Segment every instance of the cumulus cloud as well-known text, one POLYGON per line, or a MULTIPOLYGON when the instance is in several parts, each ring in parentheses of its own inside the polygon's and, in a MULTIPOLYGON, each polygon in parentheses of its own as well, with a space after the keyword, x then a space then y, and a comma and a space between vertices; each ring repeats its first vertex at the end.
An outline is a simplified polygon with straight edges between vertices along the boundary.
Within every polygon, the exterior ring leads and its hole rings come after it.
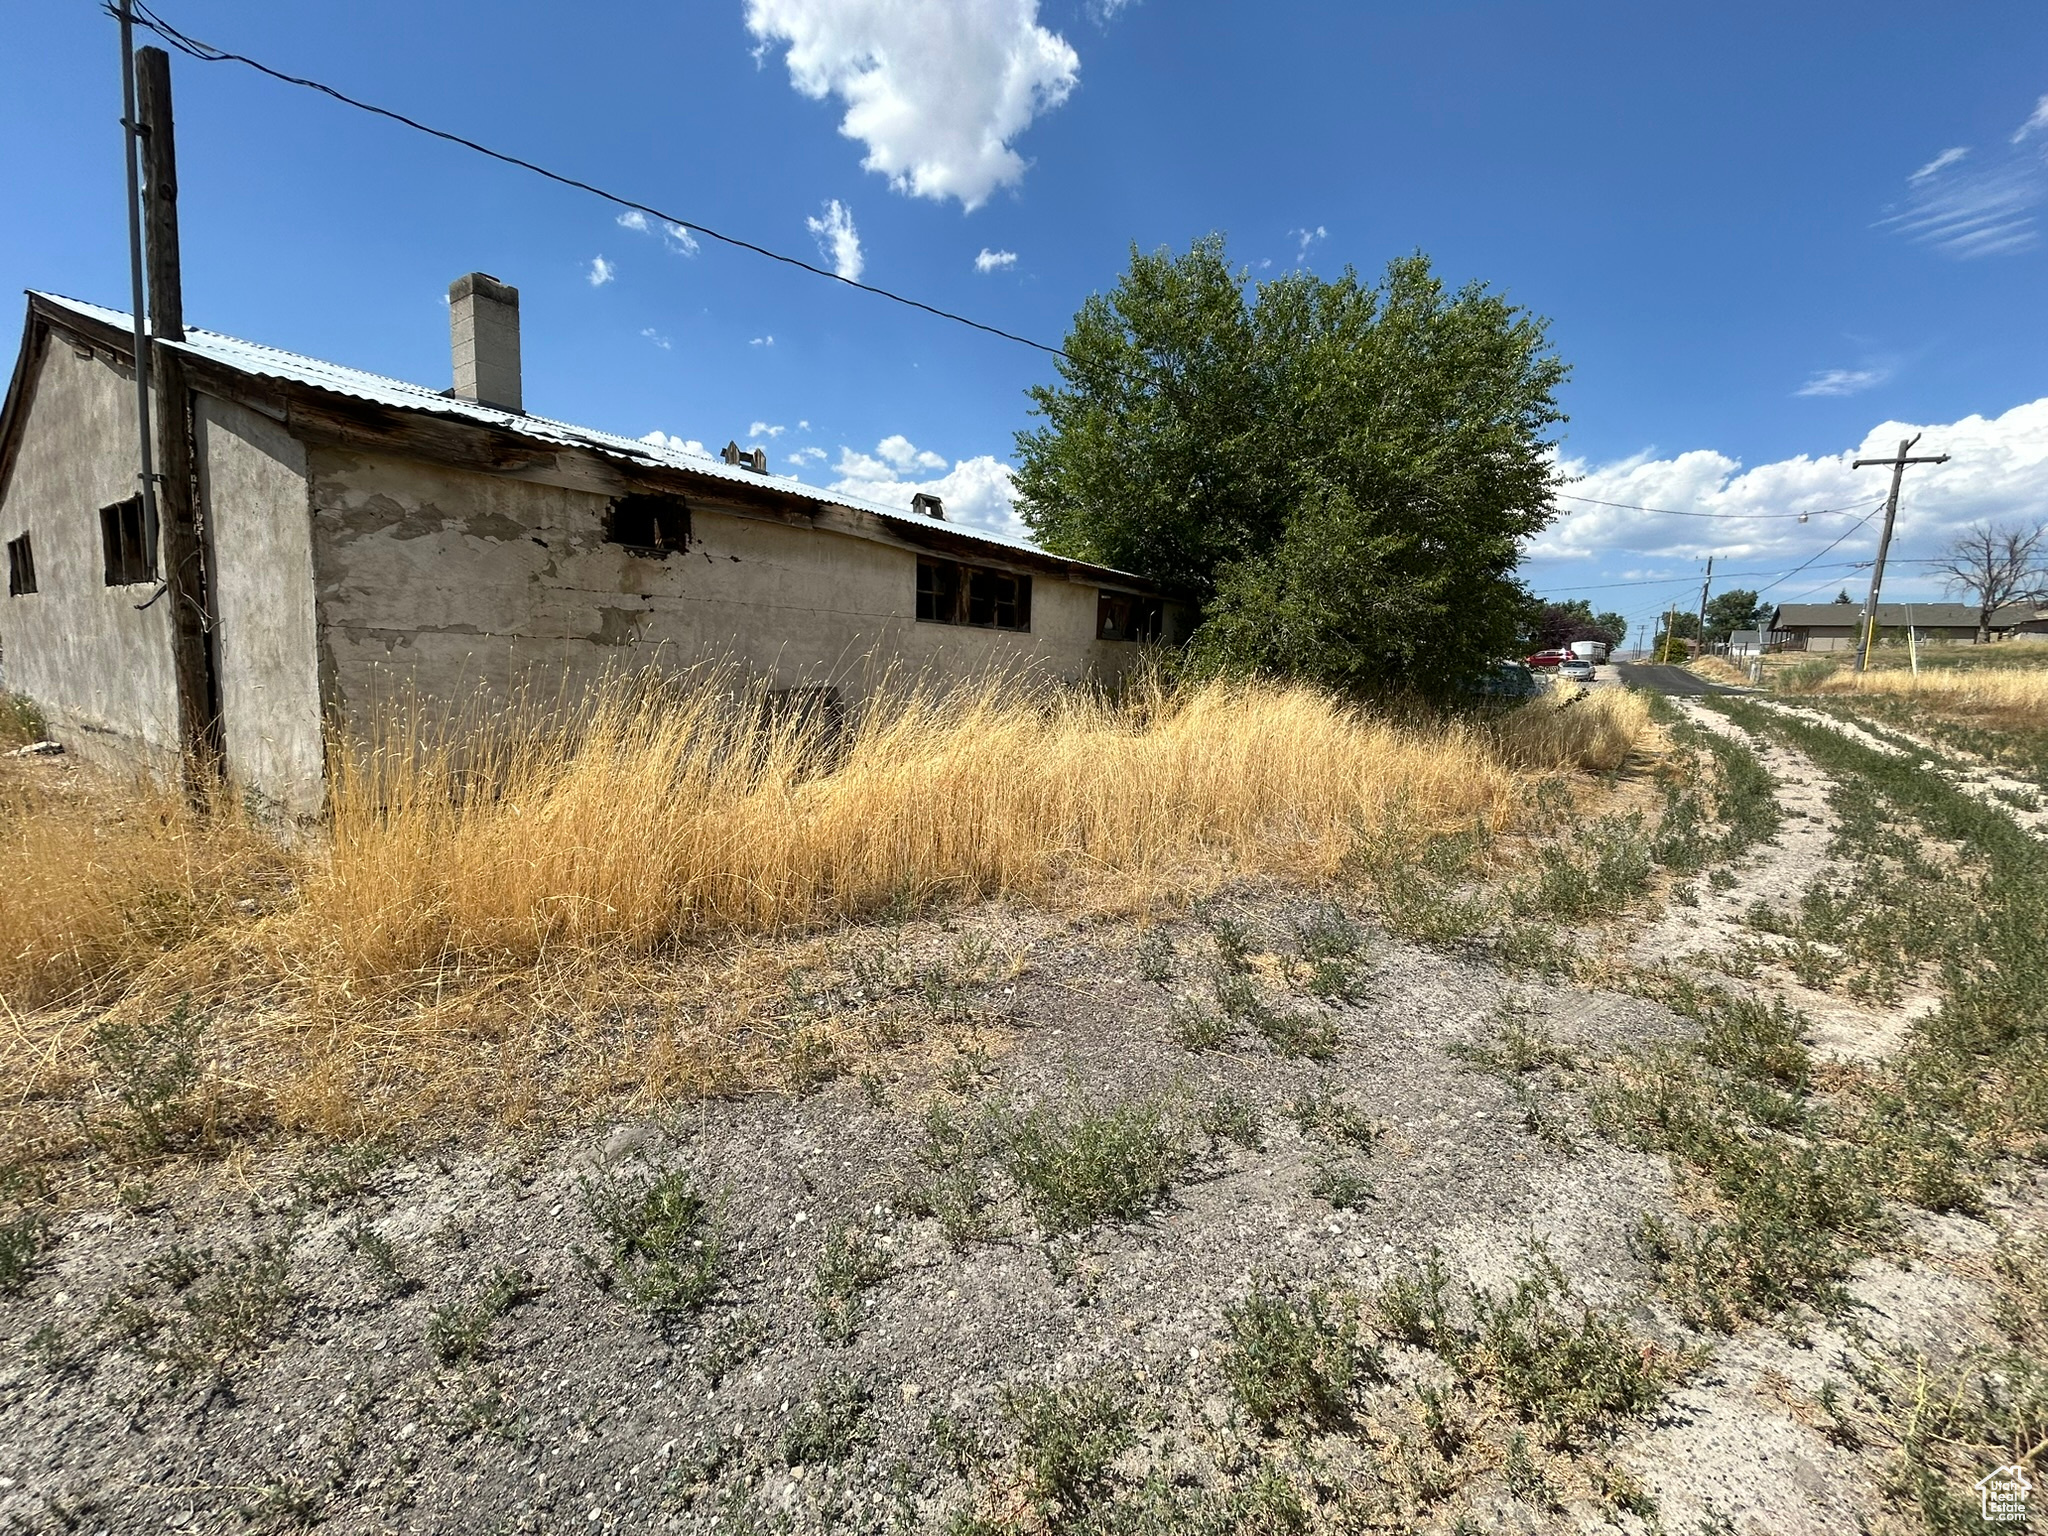
POLYGON ((1306 228, 1291 230, 1290 234, 1297 238, 1298 246, 1297 263, 1304 261, 1312 245, 1321 240, 1327 238, 1327 228, 1319 224, 1312 229, 1306 228))
POLYGON ((2011 137, 2011 146, 1976 164, 1967 145, 1946 149, 1908 175, 1905 200, 1887 208, 1877 225, 1959 259, 2012 254, 2039 244, 2038 209, 2048 197, 2048 164, 2034 149, 2018 147, 2048 124, 2048 96, 2044 96, 2011 137))
POLYGON ((898 191, 939 200, 955 198, 972 211, 999 188, 1019 182, 1027 164, 1011 145, 1036 118, 1064 102, 1078 80, 1079 56, 1063 38, 1038 24, 1038 0, 747 0, 746 25, 763 46, 785 44, 793 87, 813 100, 836 96, 846 107, 839 131, 866 146, 864 168, 884 174, 898 191))
POLYGON ((689 439, 655 430, 643 435, 639 441, 662 450, 692 454, 705 457, 712 456, 701 441, 689 439))
MULTIPOLYGON (((1660 557, 1667 565, 1644 565, 1643 574, 1682 573, 1713 553, 1721 570, 1785 571, 1815 555, 1881 503, 1889 484, 1884 470, 1851 468, 1855 458, 1889 458, 1902 440, 1922 434, 1915 453, 1949 453, 1951 463, 1908 471, 1886 589, 1902 598, 1939 596, 1924 564, 1958 529, 1980 521, 2032 517, 2048 502, 2048 397, 1988 418, 1977 414, 1947 424, 1886 421, 1871 427, 1861 443, 1836 455, 1799 456, 1748 467, 1726 454, 1704 448, 1663 458, 1651 452, 1603 465, 1565 459, 1559 469, 1578 478, 1557 503, 1568 513, 1532 541, 1528 552, 1537 562, 1602 559, 1610 569, 1628 554, 1660 557), (1599 505, 1597 501, 1718 514, 1712 517, 1677 517, 1599 505)), ((1778 600, 1792 600, 1800 586, 1841 580, 1840 567, 1872 557, 1877 530, 1873 519, 1791 585, 1770 592, 1778 600)), ((1540 563, 1530 578, 1542 590, 1554 568, 1540 563)), ((1744 579, 1742 585, 1764 586, 1764 579, 1744 579)))
POLYGON ((837 275, 850 281, 858 281, 863 270, 864 260, 859 238, 850 210, 836 199, 826 202, 823 215, 807 217, 806 227, 818 242, 820 249, 831 262, 837 275))
POLYGON ((756 420, 749 425, 747 436, 751 438, 764 438, 773 439, 782 435, 787 429, 785 425, 756 420))
POLYGON ((1014 473, 1009 465, 989 454, 961 460, 950 465, 942 456, 918 449, 900 434, 885 438, 871 455, 842 447, 830 491, 907 512, 915 495, 923 492, 941 497, 947 521, 1028 538, 1029 532, 1015 512, 1014 473))
POLYGON ((630 209, 618 215, 616 222, 619 226, 638 233, 659 233, 668 249, 680 255, 695 256, 699 249, 699 243, 687 227, 674 222, 653 220, 638 209, 630 209))
POLYGON ((775 343, 775 339, 772 333, 753 338, 749 342, 750 346, 772 347, 775 343))
POLYGON ((828 457, 824 449, 814 446, 806 446, 791 450, 786 457, 790 463, 799 467, 812 462, 822 462, 828 457))
POLYGON ((984 247, 975 258, 973 263, 976 271, 984 274, 1000 270, 1006 270, 1014 267, 1018 258, 1015 252, 1005 250, 997 251, 984 247))
POLYGON ((1890 370, 1885 368, 1867 368, 1858 370, 1832 369, 1817 371, 1793 393, 1801 397, 1828 397, 1853 395, 1885 382, 1890 376, 1890 370))
POLYGON ((656 329, 649 327, 642 330, 641 335, 657 347, 664 350, 671 349, 672 343, 670 338, 659 333, 656 329))
POLYGON ((587 275, 587 281, 594 287, 602 286, 614 280, 616 267, 604 257, 600 255, 592 259, 587 275))

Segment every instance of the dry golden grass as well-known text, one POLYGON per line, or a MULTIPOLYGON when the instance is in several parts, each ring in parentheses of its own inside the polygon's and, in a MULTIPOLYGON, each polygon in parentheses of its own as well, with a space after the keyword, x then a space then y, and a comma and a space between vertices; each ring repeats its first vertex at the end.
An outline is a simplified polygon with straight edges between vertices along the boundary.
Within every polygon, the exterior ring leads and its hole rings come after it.
POLYGON ((1710 682, 1733 686, 1751 686, 1751 680, 1747 672, 1722 657, 1710 655, 1696 658, 1688 664, 1688 669, 1710 682))
POLYGON ((1815 681, 1808 691, 1840 695, 1885 695, 1915 699, 1947 712, 2008 719, 2014 724, 2038 726, 2048 719, 2048 670, 2037 666, 1998 667, 1985 665, 1966 668, 1924 668, 1919 672, 1895 668, 1857 673, 1845 666, 1815 681))
MULTIPOLYGON (((881 910, 1002 895, 1135 912, 1245 874, 1331 878, 1363 842, 1470 826, 1509 827, 1541 776, 1618 767, 1648 727, 1642 701, 1619 690, 1548 697, 1491 723, 1393 721, 1304 688, 1226 682, 1120 701, 1008 684, 902 695, 864 711, 836 743, 715 678, 621 683, 566 721, 510 720, 436 737, 397 717, 368 741, 332 749, 331 825, 289 853, 232 817, 202 815, 152 794, 89 797, 43 782, 0 806, 0 933, 0 1072, 28 1103, 63 1104, 95 1091, 90 1036, 97 1018, 160 1019, 185 998, 209 1017, 216 1116, 340 1131, 481 1112, 512 1120, 593 1096, 776 1081, 790 1048, 773 1006, 790 966, 817 963, 818 932, 881 910)), ((30 1115, 20 1134, 58 1142, 51 1114, 30 1115)))

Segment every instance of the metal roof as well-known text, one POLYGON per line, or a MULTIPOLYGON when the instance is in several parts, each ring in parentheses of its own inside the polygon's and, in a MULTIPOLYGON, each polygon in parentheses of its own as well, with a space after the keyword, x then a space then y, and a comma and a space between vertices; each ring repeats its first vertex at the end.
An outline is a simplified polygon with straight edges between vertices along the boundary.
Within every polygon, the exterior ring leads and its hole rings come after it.
MULTIPOLYGON (((184 352, 249 375, 284 380, 394 408, 466 420, 558 445, 587 449, 629 462, 673 469, 862 510, 890 521, 929 531, 935 523, 930 517, 809 484, 793 477, 768 475, 726 464, 721 459, 454 397, 419 385, 189 326, 183 343, 170 343, 184 352)), ((948 520, 936 523, 949 534, 1102 573, 1125 583, 1152 584, 1134 574, 1045 552, 1026 538, 948 520)), ((48 292, 30 290, 31 298, 132 335, 131 314, 48 292)))

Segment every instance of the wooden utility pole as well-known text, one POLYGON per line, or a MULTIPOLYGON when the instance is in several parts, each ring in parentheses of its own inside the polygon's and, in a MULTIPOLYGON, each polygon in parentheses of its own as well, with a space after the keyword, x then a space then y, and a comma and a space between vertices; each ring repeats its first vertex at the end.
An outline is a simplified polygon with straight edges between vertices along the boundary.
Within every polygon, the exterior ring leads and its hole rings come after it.
POLYGON ((1713 556, 1709 555, 1700 598, 1696 634, 1696 654, 1702 656, 1706 655, 1706 610, 1713 566, 1713 556))
POLYGON ((115 13, 119 24, 122 75, 124 163, 126 179, 131 290, 133 364, 138 434, 138 476, 146 544, 152 551, 157 547, 158 515, 147 336, 146 331, 145 286, 138 141, 141 137, 136 114, 132 12, 129 0, 121 0, 115 13))
POLYGON ((143 197, 152 371, 156 388, 158 491, 166 597, 170 604, 174 679, 187 786, 202 794, 217 780, 221 764, 220 714, 211 645, 209 560, 199 520, 192 399, 182 354, 172 344, 185 340, 178 226, 176 161, 169 59, 163 48, 144 47, 135 56, 136 91, 144 173, 143 197))
POLYGON ((1901 442, 1897 453, 1892 459, 1859 459, 1853 462, 1853 468, 1889 465, 1893 471, 1889 495, 1886 503, 1884 521, 1871 582, 1859 629, 1855 668, 1859 673, 1865 670, 1869 650, 1874 641, 1882 582, 1899 499, 1904 469, 1912 464, 1940 464, 1948 461, 1949 455, 1909 457, 1910 451, 1919 440, 1921 433, 1901 442))

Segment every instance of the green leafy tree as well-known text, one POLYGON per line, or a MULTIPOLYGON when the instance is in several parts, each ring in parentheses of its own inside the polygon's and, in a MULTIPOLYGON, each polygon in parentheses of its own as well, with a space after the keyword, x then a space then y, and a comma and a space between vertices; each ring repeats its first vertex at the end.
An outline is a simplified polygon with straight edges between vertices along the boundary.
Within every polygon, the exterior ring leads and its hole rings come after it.
POLYGON ((1602 641, 1611 647, 1619 645, 1626 635, 1628 621, 1621 615, 1612 613, 1595 615, 1588 600, 1575 599, 1560 603, 1550 603, 1531 598, 1526 608, 1523 628, 1518 644, 1523 649, 1544 649, 1564 647, 1583 640, 1602 641))
POLYGON ((1661 616, 1652 647, 1653 657, 1659 661, 1688 659, 1692 650, 1687 643, 1698 639, 1699 627, 1697 615, 1688 611, 1661 616))
POLYGON ((1567 371, 1548 351, 1544 323, 1479 285, 1447 290, 1421 254, 1392 262, 1378 286, 1296 272, 1249 290, 1213 235, 1182 254, 1137 252, 1113 292, 1086 301, 1067 336, 1060 383, 1032 389, 1033 411, 1045 424, 1018 434, 1020 513, 1047 550, 1134 571, 1187 593, 1203 610, 1188 658, 1195 669, 1299 676, 1344 690, 1446 692, 1513 647, 1528 596, 1514 579, 1519 543, 1552 518, 1548 428, 1563 420, 1554 396, 1567 371))
POLYGON ((1755 629, 1759 625, 1762 606, 1758 592, 1735 589, 1713 596, 1706 605, 1706 636, 1709 644, 1725 643, 1734 631, 1755 629))

